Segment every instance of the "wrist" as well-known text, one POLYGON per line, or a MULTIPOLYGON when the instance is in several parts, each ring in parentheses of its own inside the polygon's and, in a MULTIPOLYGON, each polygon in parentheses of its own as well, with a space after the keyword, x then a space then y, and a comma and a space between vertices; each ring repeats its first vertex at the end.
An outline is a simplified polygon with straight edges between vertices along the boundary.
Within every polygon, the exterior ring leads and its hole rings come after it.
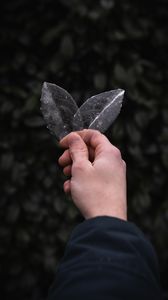
POLYGON ((84 217, 86 220, 97 217, 101 217, 104 216, 117 218, 122 220, 127 221, 127 213, 126 208, 125 210, 121 212, 115 211, 109 212, 111 211, 104 211, 91 212, 85 215, 84 217))

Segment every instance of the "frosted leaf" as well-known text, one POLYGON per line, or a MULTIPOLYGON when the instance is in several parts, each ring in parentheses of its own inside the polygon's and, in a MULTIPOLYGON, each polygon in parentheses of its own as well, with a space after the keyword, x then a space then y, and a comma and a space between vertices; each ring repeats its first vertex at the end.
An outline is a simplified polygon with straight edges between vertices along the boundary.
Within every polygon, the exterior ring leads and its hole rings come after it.
POLYGON ((114 121, 120 112, 122 104, 124 94, 124 90, 120 89, 113 90, 109 91, 93 96, 85 101, 79 108, 69 93, 60 87, 54 84, 44 82, 42 90, 41 101, 41 108, 43 115, 45 121, 51 133, 55 135, 57 138, 59 140, 66 135, 72 131, 83 130, 81 129, 87 128, 99 130, 101 133, 105 132, 108 128, 114 121))
POLYGON ((118 90, 113 90, 105 92, 102 93, 91 97, 92 98, 87 99, 84 103, 78 110, 74 116, 74 123, 77 124, 78 120, 82 118, 84 124, 84 128, 96 129, 97 130, 101 131, 102 133, 106 131, 108 128, 114 121, 117 117, 120 112, 122 104, 122 102, 124 94, 124 90, 120 89, 116 89, 118 90))
POLYGON ((76 112, 78 108, 75 101, 73 99, 69 93, 62 88, 54 84, 44 82, 42 89, 41 102, 41 108, 43 116, 48 128, 52 134, 54 134, 58 140, 59 140, 73 130, 72 126, 73 122, 73 117, 76 112))

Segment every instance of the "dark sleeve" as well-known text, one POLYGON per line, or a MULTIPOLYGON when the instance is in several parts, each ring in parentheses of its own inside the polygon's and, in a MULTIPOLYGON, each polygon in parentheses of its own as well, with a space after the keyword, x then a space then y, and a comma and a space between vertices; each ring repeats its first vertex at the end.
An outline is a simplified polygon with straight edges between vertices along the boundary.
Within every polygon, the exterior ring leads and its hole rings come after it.
POLYGON ((73 231, 65 249, 65 253, 56 273, 55 280, 49 291, 48 300, 63 300, 67 299, 82 300, 114 300, 126 299, 133 300, 155 300, 161 299, 159 280, 159 275, 157 259, 153 248, 150 243, 143 234, 133 223, 121 220, 113 217, 102 216, 86 220, 78 225, 73 231))

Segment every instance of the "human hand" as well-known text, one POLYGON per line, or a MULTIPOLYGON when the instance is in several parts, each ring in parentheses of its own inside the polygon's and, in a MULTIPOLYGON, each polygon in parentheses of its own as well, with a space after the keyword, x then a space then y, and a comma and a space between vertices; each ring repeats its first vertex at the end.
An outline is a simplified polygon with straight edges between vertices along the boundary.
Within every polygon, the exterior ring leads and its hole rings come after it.
POLYGON ((106 137, 98 131, 89 129, 87 129, 80 131, 71 133, 64 137, 60 142, 60 146, 66 149, 63 154, 59 159, 59 164, 63 167, 63 171, 65 175, 71 176, 71 179, 64 181, 64 189, 65 193, 70 193, 75 204, 86 219, 92 218, 98 216, 111 216, 126 220, 127 218, 126 182, 126 165, 121 156, 120 152, 116 147, 112 145, 106 137))

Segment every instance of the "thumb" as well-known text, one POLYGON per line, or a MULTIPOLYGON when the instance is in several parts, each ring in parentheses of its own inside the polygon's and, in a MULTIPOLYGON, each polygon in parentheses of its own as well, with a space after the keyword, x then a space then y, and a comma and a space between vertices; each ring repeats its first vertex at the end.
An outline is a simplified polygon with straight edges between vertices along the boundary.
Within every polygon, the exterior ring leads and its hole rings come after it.
POLYGON ((68 138, 69 150, 71 157, 73 162, 76 162, 88 160, 89 155, 87 146, 86 145, 82 138, 76 133, 72 132, 74 133, 70 133, 68 138))

